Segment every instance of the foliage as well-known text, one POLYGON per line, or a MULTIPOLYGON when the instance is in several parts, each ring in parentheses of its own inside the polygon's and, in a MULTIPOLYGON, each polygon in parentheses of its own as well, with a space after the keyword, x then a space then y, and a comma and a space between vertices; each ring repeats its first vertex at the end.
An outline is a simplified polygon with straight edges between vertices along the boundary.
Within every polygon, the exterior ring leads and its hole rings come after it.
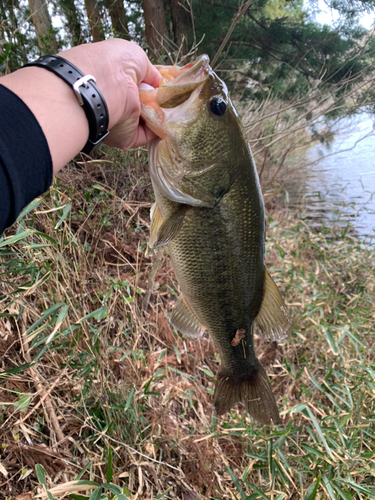
MULTIPOLYGON (((324 2, 328 8, 336 10, 340 12, 340 22, 352 24, 358 20, 358 16, 365 13, 369 14, 373 12, 374 6, 373 0, 324 0, 324 2)), ((311 0, 311 3, 318 8, 317 4, 317 0, 311 0)))
POLYGON ((30 12, 27 5, 21 2, 15 2, 8 0, 2 0, 0 3, 0 10, 2 21, 0 25, 0 35, 1 45, 10 46, 9 54, 6 60, 6 70, 10 71, 14 71, 27 62, 29 58, 36 57, 37 53, 36 46, 37 45, 35 31, 30 21, 30 12))
POLYGON ((54 3, 54 13, 59 16, 63 24, 66 35, 63 39, 63 44, 68 47, 72 47, 90 40, 88 27, 84 23, 84 13, 79 9, 77 7, 73 0, 60 0, 54 3), (82 28, 85 27, 84 31, 82 28))
MULTIPOLYGON (((239 21, 235 27, 231 37, 219 60, 218 70, 224 72, 226 78, 232 73, 232 80, 241 86, 246 95, 262 100, 270 94, 289 101, 296 93, 303 95, 310 91, 319 83, 335 85, 345 82, 350 86, 350 79, 357 75, 365 76, 369 64, 373 58, 373 44, 372 37, 366 38, 367 31, 355 23, 351 25, 346 24, 333 27, 320 25, 310 20, 300 1, 284 2, 269 2, 262 0, 255 0, 247 12, 239 21)), ((199 49, 213 57, 226 34, 238 5, 237 0, 229 0, 225 2, 215 2, 215 8, 211 12, 199 1, 193 2, 197 39, 204 37, 199 49)))
MULTIPOLYGON (((236 25, 228 43, 221 54, 218 69, 228 76, 251 96, 261 100, 271 92, 288 99, 296 93, 303 94, 315 86, 317 81, 335 84, 341 83, 356 75, 362 74, 372 61, 373 47, 372 37, 356 22, 359 11, 374 12, 373 2, 343 0, 332 4, 342 15, 343 22, 334 27, 323 26, 311 21, 302 0, 255 0, 236 25), (350 22, 345 22, 349 15, 350 22)), ((184 3, 184 7, 194 15, 194 30, 186 33, 191 45, 199 41, 198 48, 193 46, 193 51, 206 52, 213 58, 226 35, 240 3, 236 0, 225 0, 207 3, 196 0, 184 3)), ((3 39, 11 44, 10 69, 14 70, 37 54, 36 39, 26 3, 11 3, 7 0, 1 0, 3 39)), ((81 4, 72 0, 54 0, 53 13, 60 18, 59 39, 64 46, 90 41, 89 26, 81 4)), ((141 0, 129 0, 125 2, 130 37, 145 47, 144 22, 141 0)), ((173 31, 170 2, 164 1, 169 35, 164 44, 170 48, 163 58, 167 61, 172 60, 179 49, 173 42, 173 31)), ((109 22, 108 9, 110 3, 102 1, 98 5, 106 36, 112 36, 113 31, 109 22)))

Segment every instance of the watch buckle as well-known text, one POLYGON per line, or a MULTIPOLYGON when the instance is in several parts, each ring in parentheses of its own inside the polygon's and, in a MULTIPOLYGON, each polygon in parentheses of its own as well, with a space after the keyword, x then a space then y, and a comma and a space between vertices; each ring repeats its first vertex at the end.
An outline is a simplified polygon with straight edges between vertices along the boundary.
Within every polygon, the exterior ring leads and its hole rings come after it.
POLYGON ((82 106, 84 105, 80 89, 80 87, 83 87, 87 89, 89 88, 88 84, 89 80, 96 84, 96 80, 94 76, 90 75, 85 75, 76 81, 73 85, 73 89, 80 105, 82 106))

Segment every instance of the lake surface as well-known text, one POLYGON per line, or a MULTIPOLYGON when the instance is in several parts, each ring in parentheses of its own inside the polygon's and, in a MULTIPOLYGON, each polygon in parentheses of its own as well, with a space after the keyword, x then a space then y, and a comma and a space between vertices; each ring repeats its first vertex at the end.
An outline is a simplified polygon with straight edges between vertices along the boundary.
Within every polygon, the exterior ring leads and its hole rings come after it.
POLYGON ((316 144, 291 160, 291 166, 300 165, 297 175, 293 175, 292 183, 288 186, 284 202, 291 211, 304 206, 305 215, 309 220, 311 225, 320 225, 322 221, 334 221, 344 225, 350 220, 356 234, 365 240, 372 238, 375 242, 375 133, 373 120, 366 113, 351 119, 347 119, 341 123, 340 128, 335 134, 334 140, 328 147, 320 144, 316 144))

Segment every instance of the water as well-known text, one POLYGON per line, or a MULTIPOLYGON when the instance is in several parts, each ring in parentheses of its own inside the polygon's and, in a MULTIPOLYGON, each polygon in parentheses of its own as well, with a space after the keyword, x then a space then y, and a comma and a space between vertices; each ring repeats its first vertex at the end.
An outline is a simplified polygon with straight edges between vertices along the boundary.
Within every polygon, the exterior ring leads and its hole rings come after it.
POLYGON ((339 222, 344 225, 350 220, 356 234, 364 239, 371 238, 375 239, 375 133, 373 119, 366 113, 352 119, 346 119, 340 125, 340 130, 335 133, 334 141, 328 147, 318 143, 290 161, 292 168, 299 164, 297 175, 293 175, 292 184, 287 187, 286 203, 289 209, 294 210, 303 205, 311 225, 319 225, 324 221, 339 222))

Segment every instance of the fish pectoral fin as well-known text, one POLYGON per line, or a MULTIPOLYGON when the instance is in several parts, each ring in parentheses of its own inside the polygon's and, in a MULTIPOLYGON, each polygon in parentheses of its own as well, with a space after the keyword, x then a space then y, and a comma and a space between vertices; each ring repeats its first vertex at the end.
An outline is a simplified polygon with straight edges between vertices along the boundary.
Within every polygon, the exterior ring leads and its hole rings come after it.
POLYGON ((175 328, 183 334, 194 338, 198 338, 202 336, 205 330, 205 328, 198 320, 188 307, 183 297, 180 297, 177 302, 173 310, 170 318, 170 322, 174 328, 175 328))
POLYGON ((200 205, 209 208, 215 207, 217 200, 213 194, 207 190, 201 187, 201 186, 194 178, 190 178, 187 176, 185 176, 182 181, 183 185, 183 190, 186 195, 191 196, 196 199, 200 201, 200 205))
POLYGON ((286 337, 291 327, 291 321, 284 302, 276 285, 266 269, 262 304, 255 321, 260 328, 266 340, 279 341, 286 337))
POLYGON ((224 369, 219 372, 214 394, 214 402, 216 413, 222 415, 231 409, 233 405, 239 402, 243 403, 247 411, 253 419, 263 424, 269 425, 272 422, 279 425, 281 421, 276 403, 267 374, 259 362, 257 366, 250 370, 248 374, 244 374, 240 379, 232 378, 224 369))
POLYGON ((153 141, 149 147, 149 169, 153 185, 157 187, 166 198, 177 203, 200 207, 211 207, 215 205, 215 200, 212 196, 208 195, 206 191, 200 190, 193 186, 197 191, 197 195, 193 192, 191 183, 187 182, 186 190, 182 185, 182 181, 186 175, 185 169, 180 165, 176 164, 173 159, 171 152, 173 145, 168 139, 160 141, 153 141), (203 191, 203 199, 199 198, 203 191))
POLYGON ((149 243, 149 247, 151 248, 155 247, 155 243, 157 242, 157 238, 158 232, 164 221, 159 207, 158 207, 157 203, 154 203, 151 208, 150 216, 151 218, 150 232, 149 243))
POLYGON ((187 212, 190 207, 187 205, 181 205, 169 218, 163 221, 157 232, 156 239, 153 246, 156 248, 163 246, 167 244, 175 238, 176 238, 180 231, 187 212))

